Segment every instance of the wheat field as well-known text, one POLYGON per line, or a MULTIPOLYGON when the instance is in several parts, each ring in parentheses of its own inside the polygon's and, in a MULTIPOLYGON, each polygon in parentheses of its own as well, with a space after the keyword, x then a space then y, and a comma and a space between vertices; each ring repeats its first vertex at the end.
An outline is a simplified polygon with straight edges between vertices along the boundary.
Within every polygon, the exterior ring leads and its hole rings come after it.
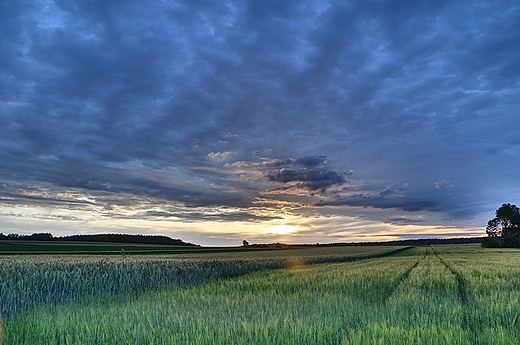
POLYGON ((296 260, 290 266, 280 269, 259 270, 249 274, 210 280, 197 285, 170 287, 90 297, 56 306, 46 305, 13 315, 6 320, 7 344, 296 344, 512 344, 520 342, 518 321, 520 290, 520 258, 518 250, 485 249, 474 246, 435 246, 410 248, 384 256, 344 262, 311 264, 296 260))

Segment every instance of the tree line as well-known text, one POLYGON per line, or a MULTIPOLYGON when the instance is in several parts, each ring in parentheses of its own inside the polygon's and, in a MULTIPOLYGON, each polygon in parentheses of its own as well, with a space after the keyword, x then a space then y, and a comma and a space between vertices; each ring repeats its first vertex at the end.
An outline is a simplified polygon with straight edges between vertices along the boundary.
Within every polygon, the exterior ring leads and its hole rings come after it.
POLYGON ((34 233, 30 235, 22 235, 13 233, 6 235, 0 232, 0 240, 52 241, 86 242, 102 242, 115 243, 138 244, 168 245, 179 246, 199 246, 194 244, 185 242, 179 239, 173 239, 167 236, 159 235, 150 235, 114 234, 103 234, 81 235, 74 235, 58 237, 54 237, 51 233, 34 233))

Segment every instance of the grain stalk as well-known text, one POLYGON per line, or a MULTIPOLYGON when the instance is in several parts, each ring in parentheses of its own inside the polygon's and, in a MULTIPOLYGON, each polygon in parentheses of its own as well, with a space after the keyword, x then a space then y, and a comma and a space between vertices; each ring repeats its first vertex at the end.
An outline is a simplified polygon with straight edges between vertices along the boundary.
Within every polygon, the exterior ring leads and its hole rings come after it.
POLYGON ((0 315, 0 345, 4 345, 5 343, 5 328, 3 318, 1 312, 0 315))

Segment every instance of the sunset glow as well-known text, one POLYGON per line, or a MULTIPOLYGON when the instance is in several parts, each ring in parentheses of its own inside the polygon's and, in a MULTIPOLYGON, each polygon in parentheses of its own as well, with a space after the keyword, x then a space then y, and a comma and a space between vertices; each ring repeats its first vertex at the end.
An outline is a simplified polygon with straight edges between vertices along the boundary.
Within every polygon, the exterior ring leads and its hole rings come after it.
POLYGON ((272 232, 276 234, 282 235, 286 235, 294 232, 298 230, 298 227, 291 225, 276 225, 272 227, 272 232))

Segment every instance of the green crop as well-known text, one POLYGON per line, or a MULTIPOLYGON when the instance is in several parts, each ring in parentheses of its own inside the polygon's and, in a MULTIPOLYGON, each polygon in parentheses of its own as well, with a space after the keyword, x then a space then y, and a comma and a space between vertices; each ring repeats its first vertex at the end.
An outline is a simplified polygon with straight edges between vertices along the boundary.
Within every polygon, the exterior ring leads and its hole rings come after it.
MULTIPOLYGON (((49 305, 16 314, 6 319, 7 344, 14 344, 200 344, 513 344, 520 343, 518 321, 520 290, 520 250, 486 249, 474 246, 413 248, 383 257, 348 262, 307 265, 302 257, 293 256, 290 267, 274 270, 264 270, 241 276, 208 281, 195 286, 169 287, 145 291, 92 297, 58 306, 49 305)), ((238 258, 226 258, 231 262, 238 258)))
POLYGON ((222 277, 239 275, 263 269, 281 268, 301 263, 310 263, 336 261, 345 261, 382 255, 390 251, 399 250, 399 247, 341 247, 339 248, 314 248, 271 251, 265 250, 246 252, 203 253, 167 255, 113 255, 109 256, 91 255, 20 255, 0 256, 0 313, 7 317, 38 305, 54 304, 81 299, 88 296, 154 289, 166 286, 182 286, 199 284, 205 281, 222 277))

